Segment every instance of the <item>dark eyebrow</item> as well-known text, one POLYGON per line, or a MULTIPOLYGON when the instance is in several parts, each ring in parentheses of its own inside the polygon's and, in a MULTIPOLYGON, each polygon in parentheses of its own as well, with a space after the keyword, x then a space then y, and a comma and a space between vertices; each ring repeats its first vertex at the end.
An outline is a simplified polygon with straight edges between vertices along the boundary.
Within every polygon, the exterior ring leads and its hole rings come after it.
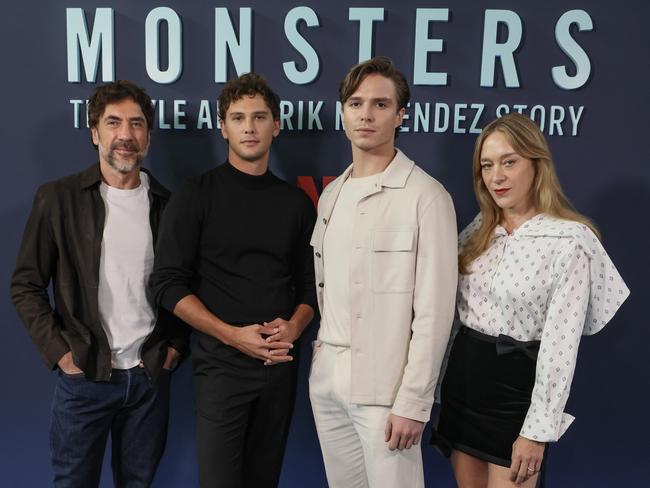
MULTIPOLYGON (((106 121, 120 121, 123 119, 115 115, 108 115, 103 119, 106 121)), ((137 117, 132 117, 128 118, 129 122, 138 121, 145 121, 144 117, 142 116, 135 116, 137 117)))
MULTIPOLYGON (((373 98, 369 100, 374 103, 381 102, 392 102, 392 99, 389 97, 376 97, 378 98, 373 98)), ((353 96, 348 99, 348 101, 360 101, 364 98, 357 96, 353 96)))
MULTIPOLYGON (((260 111, 256 111, 252 112, 252 115, 268 115, 270 114, 270 110, 258 110, 260 111)), ((243 113, 245 112, 231 112, 227 115, 231 117, 234 116, 246 115, 243 113)))

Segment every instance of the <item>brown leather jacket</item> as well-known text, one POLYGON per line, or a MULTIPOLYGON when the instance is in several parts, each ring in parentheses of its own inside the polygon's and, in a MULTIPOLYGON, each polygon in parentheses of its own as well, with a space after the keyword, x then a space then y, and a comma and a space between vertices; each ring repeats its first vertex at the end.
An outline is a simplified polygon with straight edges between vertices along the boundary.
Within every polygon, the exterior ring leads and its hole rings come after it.
MULTIPOLYGON (((87 379, 97 381, 107 381, 111 374, 111 352, 107 337, 100 323, 98 308, 98 288, 101 245, 105 219, 105 206, 99 191, 101 176, 98 162, 82 172, 45 184, 38 189, 25 229, 11 284, 11 294, 13 302, 32 339, 48 367, 53 369, 64 354, 71 350, 75 365, 83 370, 87 379), (52 280, 55 309, 51 305, 47 290, 52 280)), ((159 375, 169 345, 184 355, 188 347, 189 328, 181 321, 163 309, 159 309, 157 325, 142 347, 142 360, 149 376, 154 379, 159 375)), ((171 194, 149 174, 150 223, 155 245, 161 214, 171 194)))

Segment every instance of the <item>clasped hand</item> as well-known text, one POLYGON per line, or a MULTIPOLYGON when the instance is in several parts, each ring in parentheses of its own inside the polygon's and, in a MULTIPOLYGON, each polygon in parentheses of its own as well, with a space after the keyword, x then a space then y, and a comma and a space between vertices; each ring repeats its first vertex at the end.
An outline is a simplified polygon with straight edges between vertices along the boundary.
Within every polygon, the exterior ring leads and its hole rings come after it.
POLYGON ((234 328, 232 341, 232 345, 247 355, 264 361, 264 365, 272 365, 292 361, 293 357, 288 354, 293 347, 293 343, 297 338, 294 331, 295 328, 291 322, 278 318, 270 322, 266 322, 262 325, 258 324, 234 328))

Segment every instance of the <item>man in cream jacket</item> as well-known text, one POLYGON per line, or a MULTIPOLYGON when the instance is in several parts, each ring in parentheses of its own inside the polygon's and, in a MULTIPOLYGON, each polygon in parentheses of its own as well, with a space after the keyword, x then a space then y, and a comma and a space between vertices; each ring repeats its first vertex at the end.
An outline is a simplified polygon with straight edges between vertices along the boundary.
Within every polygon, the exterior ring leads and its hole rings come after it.
POLYGON ((322 318, 313 356, 310 377, 310 396, 329 484, 331 488, 380 487, 424 487, 420 439, 432 407, 435 387, 452 324, 457 278, 457 232, 453 202, 444 187, 393 146, 410 94, 406 80, 388 58, 377 57, 353 67, 340 84, 340 98, 346 134, 351 143, 353 164, 324 190, 318 205, 318 218, 311 242, 314 252, 318 301, 322 318))

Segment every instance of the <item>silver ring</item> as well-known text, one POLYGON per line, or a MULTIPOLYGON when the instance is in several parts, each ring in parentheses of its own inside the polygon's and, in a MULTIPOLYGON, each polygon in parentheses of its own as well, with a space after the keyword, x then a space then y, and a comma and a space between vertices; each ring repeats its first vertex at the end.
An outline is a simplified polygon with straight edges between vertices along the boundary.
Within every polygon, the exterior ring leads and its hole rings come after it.
POLYGON ((527 470, 530 472, 534 473, 536 470, 534 469, 529 468, 531 467, 527 467, 527 470))

